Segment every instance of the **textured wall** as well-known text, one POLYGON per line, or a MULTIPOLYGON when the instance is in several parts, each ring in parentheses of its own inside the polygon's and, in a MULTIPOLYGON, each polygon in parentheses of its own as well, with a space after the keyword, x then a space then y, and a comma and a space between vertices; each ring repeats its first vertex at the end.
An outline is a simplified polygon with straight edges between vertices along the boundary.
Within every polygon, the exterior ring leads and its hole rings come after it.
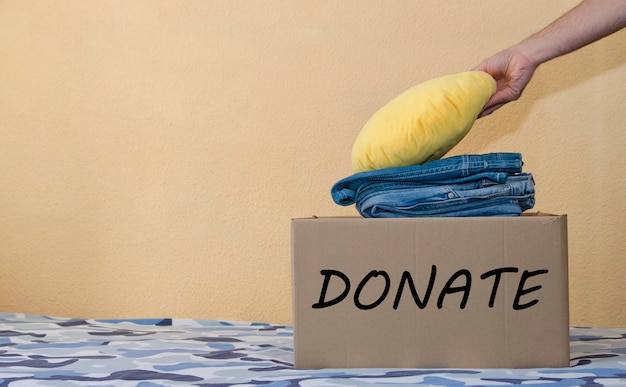
MULTIPOLYGON (((350 149, 357 132, 375 110, 409 86, 437 76, 470 69, 483 58, 523 38, 575 5, 577 1, 340 1, 53 1, 0 1, 0 311, 91 317, 140 317, 165 316, 290 322, 291 318, 290 218, 314 215, 356 215, 354 208, 341 208, 333 204, 328 192, 334 181, 351 174, 350 149)), ((626 260, 623 254, 626 180, 622 174, 626 134, 626 30, 585 49, 542 66, 521 100, 478 122, 452 154, 500 151, 521 152, 537 183, 537 210, 569 214, 572 325, 626 326, 626 260)))

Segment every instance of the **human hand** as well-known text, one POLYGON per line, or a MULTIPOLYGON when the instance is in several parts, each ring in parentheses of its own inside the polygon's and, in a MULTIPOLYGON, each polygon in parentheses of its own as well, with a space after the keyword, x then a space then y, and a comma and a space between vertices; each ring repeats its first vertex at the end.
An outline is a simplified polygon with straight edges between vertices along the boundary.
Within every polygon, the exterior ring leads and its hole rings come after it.
POLYGON ((528 57, 512 48, 507 50, 500 52, 482 61, 478 66, 473 69, 483 71, 491 75, 496 81, 497 86, 496 91, 486 103, 482 111, 478 117, 483 117, 490 114, 507 103, 518 99, 521 95, 524 89, 530 81, 538 65, 532 62, 528 57))

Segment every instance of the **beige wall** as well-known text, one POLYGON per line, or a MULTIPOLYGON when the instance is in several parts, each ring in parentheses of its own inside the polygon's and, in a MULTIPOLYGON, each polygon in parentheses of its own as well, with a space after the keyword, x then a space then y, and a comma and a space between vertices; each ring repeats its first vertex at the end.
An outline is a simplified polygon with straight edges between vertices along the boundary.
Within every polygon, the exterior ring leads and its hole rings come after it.
MULTIPOLYGON (((1 1, 0 9, 0 311, 88 317, 179 317, 291 322, 290 218, 314 215, 356 215, 355 209, 337 207, 328 194, 333 182, 351 174, 350 149, 359 129, 375 110, 408 87, 434 77, 470 69, 484 57, 523 38, 575 5, 576 1, 345 1, 1 1)), ((569 214, 571 306, 572 325, 626 326, 625 192, 624 157, 626 138, 626 30, 593 45, 541 67, 521 100, 478 122, 453 154, 510 151, 523 153, 526 170, 536 176, 537 210, 569 214)))

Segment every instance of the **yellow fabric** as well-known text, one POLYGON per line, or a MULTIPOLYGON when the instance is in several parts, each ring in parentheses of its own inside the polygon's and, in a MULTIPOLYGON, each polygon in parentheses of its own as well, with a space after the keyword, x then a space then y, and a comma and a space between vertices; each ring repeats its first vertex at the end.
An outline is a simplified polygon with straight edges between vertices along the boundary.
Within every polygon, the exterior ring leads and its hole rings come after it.
POLYGON ((468 133, 485 104, 496 89, 496 82, 489 74, 479 71, 470 71, 433 79, 412 87, 389 102, 373 115, 364 126, 356 139, 352 149, 352 162, 355 172, 425 163, 440 158, 451 149, 468 133))

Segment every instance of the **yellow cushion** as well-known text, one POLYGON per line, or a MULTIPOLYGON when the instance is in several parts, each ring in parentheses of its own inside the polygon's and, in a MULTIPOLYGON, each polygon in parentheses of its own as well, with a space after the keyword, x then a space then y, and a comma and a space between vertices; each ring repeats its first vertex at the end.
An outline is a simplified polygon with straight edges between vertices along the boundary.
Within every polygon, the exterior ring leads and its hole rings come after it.
POLYGON ((364 126, 355 141, 352 151, 352 162, 355 172, 416 164, 420 164, 440 158, 456 145, 469 131, 487 101, 496 89, 496 81, 488 74, 481 71, 470 71, 433 79, 412 87, 389 102, 373 115, 364 126))

